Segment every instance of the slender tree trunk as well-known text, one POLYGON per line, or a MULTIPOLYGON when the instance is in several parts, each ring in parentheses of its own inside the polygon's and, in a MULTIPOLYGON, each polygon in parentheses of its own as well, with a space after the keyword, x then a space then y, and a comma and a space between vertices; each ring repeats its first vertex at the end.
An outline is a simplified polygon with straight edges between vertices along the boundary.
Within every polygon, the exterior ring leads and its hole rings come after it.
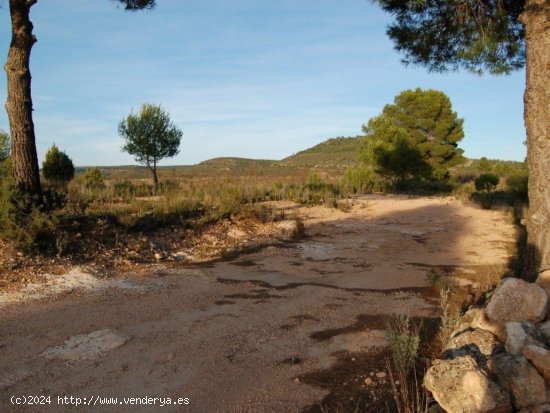
POLYGON ((529 173, 528 189, 529 193, 529 211, 527 219, 528 243, 536 253, 538 268, 540 272, 550 269, 550 0, 527 0, 524 13, 520 16, 526 31, 527 64, 526 71, 526 89, 524 97, 524 114, 527 137, 527 153, 529 173))
POLYGON ((157 173, 157 171, 156 158, 153 162, 153 166, 151 169, 153 176, 153 195, 156 196, 158 192, 158 187, 159 183, 157 173))
POLYGON ((32 116, 31 77, 29 65, 31 50, 36 40, 32 33, 33 26, 29 18, 30 9, 38 0, 9 0, 12 29, 12 38, 5 67, 7 75, 7 94, 6 109, 9 119, 12 147, 13 172, 16 183, 20 190, 33 194, 41 194, 41 189, 38 162, 35 141, 35 134, 32 116))

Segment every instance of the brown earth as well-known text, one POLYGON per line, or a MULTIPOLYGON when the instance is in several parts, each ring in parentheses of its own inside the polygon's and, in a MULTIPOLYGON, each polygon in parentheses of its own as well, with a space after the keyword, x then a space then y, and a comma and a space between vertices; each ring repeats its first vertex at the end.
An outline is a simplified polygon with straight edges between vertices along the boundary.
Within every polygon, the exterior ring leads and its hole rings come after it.
MULTIPOLYGON (((437 316, 438 298, 425 276, 428 269, 436 267, 452 275, 464 296, 476 296, 504 272, 515 242, 515 231, 507 212, 490 211, 450 198, 411 198, 403 196, 370 196, 350 201, 349 212, 321 207, 305 208, 283 203, 274 204, 288 218, 297 213, 304 219, 308 236, 296 242, 287 241, 294 222, 290 219, 265 226, 272 229, 273 238, 264 237, 246 252, 219 261, 162 263, 145 267, 135 266, 114 278, 106 278, 98 271, 72 269, 68 274, 44 277, 18 291, 0 293, 0 412, 67 412, 71 411, 124 412, 260 412, 335 411, 340 405, 344 411, 381 411, 389 399, 387 377, 383 377, 387 344, 384 331, 388 316, 404 313, 420 319, 432 320, 437 316), (189 398, 189 405, 157 407, 129 405, 72 407, 58 404, 57 396, 82 397, 88 402, 96 397, 156 397, 189 398), (9 400, 13 396, 52 396, 51 405, 13 406, 9 400)), ((240 228, 225 228, 224 238, 246 239, 249 234, 240 228)))

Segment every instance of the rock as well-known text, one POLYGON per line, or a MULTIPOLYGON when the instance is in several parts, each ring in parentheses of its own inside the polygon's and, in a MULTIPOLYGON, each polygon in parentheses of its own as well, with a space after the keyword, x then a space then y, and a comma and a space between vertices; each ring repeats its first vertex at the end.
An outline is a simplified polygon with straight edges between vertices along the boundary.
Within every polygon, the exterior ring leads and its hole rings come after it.
POLYGON ((232 238, 237 238, 237 239, 246 237, 247 235, 247 233, 237 228, 231 228, 227 233, 228 236, 232 238))
POLYGON ((481 309, 475 313, 475 315, 471 323, 471 328, 487 331, 491 333, 499 339, 500 341, 505 342, 507 337, 505 329, 503 325, 492 321, 488 318, 485 309, 481 309))
POLYGON ((545 321, 547 322, 542 323, 539 325, 537 327, 541 333, 545 336, 547 340, 550 340, 550 321, 545 321))
POLYGON ((499 323, 504 323, 514 321, 525 321, 535 323, 545 319, 547 312, 549 299, 544 289, 540 286, 536 284, 528 283, 520 279, 514 278, 506 278, 495 290, 486 308, 486 314, 490 320, 499 323))
POLYGON ((478 362, 480 362, 492 355, 502 351, 502 345, 498 342, 493 334, 487 331, 475 329, 463 332, 450 340, 444 350, 444 357, 455 357, 465 355, 470 355, 478 362))
POLYGON ((456 327, 450 335, 451 339, 463 333, 468 330, 473 328, 472 323, 475 318, 481 310, 478 308, 473 308, 469 310, 460 318, 458 326, 456 327))
POLYGON ((369 377, 364 380, 365 385, 370 386, 373 384, 373 380, 369 377))
POLYGON ((290 359, 291 363, 294 364, 300 364, 302 361, 300 357, 296 356, 292 356, 290 359))
POLYGON ((523 349, 523 353, 524 357, 532 363, 539 372, 545 379, 547 383, 550 383, 550 351, 542 347, 535 345, 529 344, 531 345, 526 345, 523 349))
POLYGON ((180 252, 173 253, 172 255, 175 260, 179 261, 186 260, 190 260, 190 256, 184 252, 182 251, 178 251, 180 252))
POLYGON ((386 372, 378 372, 377 374, 376 372, 376 377, 382 379, 386 377, 387 376, 386 372))
POLYGON ((0 377, 0 390, 4 390, 8 388, 13 386, 19 382, 24 380, 32 376, 34 374, 30 369, 22 368, 17 370, 9 372, 4 372, 0 377))
POLYGON ((523 347, 528 344, 532 344, 541 345, 540 334, 532 324, 517 322, 510 322, 505 325, 507 337, 505 344, 505 348, 507 352, 514 355, 521 354, 523 347))
POLYGON ((47 349, 41 355, 49 359, 58 359, 72 361, 79 361, 103 355, 106 352, 117 348, 126 343, 127 339, 108 329, 104 329, 87 334, 74 336, 65 341, 64 345, 47 349))
POLYGON ((437 404, 433 405, 428 408, 428 413, 445 413, 444 409, 440 406, 437 404))
POLYGON ((550 413, 550 404, 543 404, 545 405, 541 405, 524 409, 520 410, 519 413, 550 413))
POLYGON ((548 296, 550 296, 550 270, 545 270, 547 271, 544 271, 539 274, 535 283, 541 287, 545 290, 548 296))
POLYGON ((519 322, 510 322, 506 324, 506 330, 507 336, 505 344, 505 348, 508 353, 515 355, 519 354, 522 350, 525 343, 527 339, 527 333, 523 327, 523 323, 519 322))
POLYGON ((515 356, 504 353, 491 358, 489 365, 490 370, 496 375, 497 380, 501 387, 511 393, 513 406, 517 409, 520 409, 543 404, 550 403, 550 391, 546 384, 544 379, 532 365, 522 356, 515 356))
POLYGON ((512 412, 509 395, 493 382, 487 376, 478 366, 475 360, 470 356, 463 356, 448 360, 436 360, 426 373, 424 380, 424 384, 442 408, 448 413, 484 412, 503 413, 512 412))

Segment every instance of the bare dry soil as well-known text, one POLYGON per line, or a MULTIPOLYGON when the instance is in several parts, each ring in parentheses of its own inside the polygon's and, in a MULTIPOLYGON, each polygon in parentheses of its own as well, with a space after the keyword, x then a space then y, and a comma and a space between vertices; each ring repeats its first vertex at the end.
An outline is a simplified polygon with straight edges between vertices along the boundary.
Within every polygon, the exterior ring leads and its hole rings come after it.
MULTIPOLYGON (((388 398, 385 360, 387 345, 384 330, 388 316, 401 313, 429 321, 437 318, 438 296, 425 277, 427 269, 436 267, 451 274, 464 293, 474 296, 502 273, 514 248, 515 230, 506 212, 483 210, 469 203, 449 198, 416 198, 375 195, 351 200, 348 211, 319 207, 305 208, 290 204, 276 204, 289 219, 268 225, 274 232, 250 250, 223 260, 187 260, 130 268, 112 278, 84 268, 74 268, 66 274, 47 276, 16 291, 0 292, 0 411, 7 412, 151 412, 263 412, 334 411, 339 405, 348 410, 357 406, 362 411, 382 411, 388 398), (188 405, 142 406, 120 404, 123 397, 189 398, 188 405), (97 397, 118 397, 117 406, 59 406, 57 396, 85 397, 88 404, 97 397), (9 400, 11 396, 52 395, 50 406, 13 406, 9 400), (308 236, 298 241, 289 241, 293 213, 303 217, 308 236)), ((224 229, 232 238, 247 238, 246 232, 236 228, 224 229)))

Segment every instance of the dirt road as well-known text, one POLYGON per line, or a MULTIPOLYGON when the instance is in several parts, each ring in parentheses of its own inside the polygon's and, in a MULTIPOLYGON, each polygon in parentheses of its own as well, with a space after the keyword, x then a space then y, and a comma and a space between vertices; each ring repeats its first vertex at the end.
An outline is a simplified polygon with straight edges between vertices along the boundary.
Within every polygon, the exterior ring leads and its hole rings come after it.
MULTIPOLYGON (((451 199, 372 196, 355 200, 349 212, 319 207, 303 209, 299 212, 305 219, 308 237, 296 242, 276 242, 227 261, 206 264, 156 267, 145 277, 124 276, 124 280, 103 280, 74 269, 70 279, 82 279, 96 287, 93 291, 74 290, 39 300, 3 297, 0 319, 0 411, 5 412, 156 412, 297 412, 310 407, 352 383, 355 388, 366 388, 364 378, 373 377, 373 389, 383 380, 384 363, 379 354, 385 346, 384 322, 389 314, 404 313, 419 317, 435 317, 438 303, 424 275, 433 266, 453 270, 456 281, 466 289, 479 286, 505 266, 514 240, 514 228, 505 212, 489 211, 451 199), (11 405, 11 396, 51 396, 51 405, 11 405), (97 403, 93 406, 59 404, 58 396, 80 397, 80 403, 97 403), (142 398, 188 398, 188 404, 158 406, 163 401, 142 398), (137 397, 148 405, 128 405, 123 398, 137 397), (117 397, 116 406, 100 405, 109 397, 117 397)), ((48 401, 46 397, 33 400, 48 401)))

